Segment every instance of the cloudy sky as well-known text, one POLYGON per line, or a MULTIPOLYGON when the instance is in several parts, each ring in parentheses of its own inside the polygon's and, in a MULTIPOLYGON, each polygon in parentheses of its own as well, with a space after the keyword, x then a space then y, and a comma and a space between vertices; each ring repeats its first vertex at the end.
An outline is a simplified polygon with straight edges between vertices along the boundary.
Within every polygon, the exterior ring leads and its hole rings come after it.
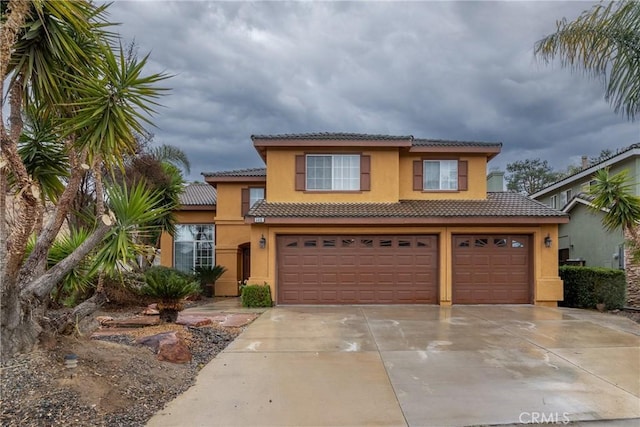
POLYGON ((516 160, 542 158, 558 170, 579 161, 581 155, 597 156, 602 149, 617 149, 640 141, 640 125, 615 114, 603 98, 603 83, 559 67, 559 63, 546 65, 533 58, 533 43, 555 30, 555 21, 564 17, 571 20, 596 2, 427 2, 343 2, 127 1, 117 0, 110 8, 110 20, 121 23, 117 30, 126 42, 135 39, 141 55, 151 52, 149 72, 161 71, 174 75, 165 85, 172 88, 156 118, 155 142, 175 145, 185 150, 193 166, 189 180, 202 180, 200 172, 263 166, 250 141, 251 134, 330 132, 375 133, 445 139, 503 142, 503 152, 488 165, 494 170, 516 160))

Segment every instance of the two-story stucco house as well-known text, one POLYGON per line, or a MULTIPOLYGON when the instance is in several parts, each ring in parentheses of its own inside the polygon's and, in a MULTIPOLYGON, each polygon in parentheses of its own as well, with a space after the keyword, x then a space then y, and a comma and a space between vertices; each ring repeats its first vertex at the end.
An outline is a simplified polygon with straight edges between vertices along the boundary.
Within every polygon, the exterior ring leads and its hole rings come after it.
POLYGON ((501 151, 501 143, 431 140, 412 137, 337 133, 252 136, 254 146, 266 164, 267 168, 205 173, 205 181, 217 189, 216 232, 216 262, 230 269, 216 284, 217 295, 237 295, 237 281, 246 278, 253 284, 269 283, 276 304, 452 304, 531 303, 553 306, 562 299, 563 291, 557 268, 558 225, 568 222, 568 215, 515 193, 487 191, 487 163, 501 151))
POLYGON ((636 196, 640 196, 640 144, 635 144, 618 151, 615 155, 593 165, 584 164, 582 170, 564 178, 531 195, 531 197, 553 208, 559 209, 571 216, 571 222, 559 224, 559 234, 558 247, 560 264, 575 263, 588 266, 626 269, 629 286, 629 295, 635 304, 640 304, 640 271, 633 271, 631 264, 624 261, 630 257, 625 247, 625 237, 622 230, 611 232, 606 230, 601 224, 605 212, 593 210, 588 193, 595 172, 607 167, 612 175, 627 169, 629 178, 633 184, 630 188, 636 196))

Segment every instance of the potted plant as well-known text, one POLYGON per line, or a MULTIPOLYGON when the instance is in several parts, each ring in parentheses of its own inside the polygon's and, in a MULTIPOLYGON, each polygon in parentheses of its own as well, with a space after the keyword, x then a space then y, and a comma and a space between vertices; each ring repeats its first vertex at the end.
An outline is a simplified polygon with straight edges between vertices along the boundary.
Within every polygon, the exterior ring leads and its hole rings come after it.
POLYGON ((213 266, 200 266, 195 268, 196 277, 197 276, 203 291, 205 297, 212 297, 214 293, 214 287, 215 283, 220 276, 227 270, 226 267, 219 265, 213 266))
POLYGON ((157 266, 149 269, 145 272, 145 283, 140 292, 144 295, 152 297, 159 300, 157 304, 161 321, 172 323, 177 320, 178 313, 184 309, 183 300, 186 297, 199 291, 199 287, 197 282, 193 280, 193 276, 188 275, 171 268, 157 266))

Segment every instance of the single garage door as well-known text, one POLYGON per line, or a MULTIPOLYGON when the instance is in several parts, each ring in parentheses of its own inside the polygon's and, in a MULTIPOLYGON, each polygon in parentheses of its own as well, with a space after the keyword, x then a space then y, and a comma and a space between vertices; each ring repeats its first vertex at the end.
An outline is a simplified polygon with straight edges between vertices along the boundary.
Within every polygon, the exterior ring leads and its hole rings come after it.
POLYGON ((418 304, 437 303, 438 276, 437 271, 437 237, 432 235, 292 235, 277 237, 278 303, 283 304, 418 304))
POLYGON ((493 304, 532 303, 530 264, 530 235, 456 235, 453 239, 453 304, 493 304))

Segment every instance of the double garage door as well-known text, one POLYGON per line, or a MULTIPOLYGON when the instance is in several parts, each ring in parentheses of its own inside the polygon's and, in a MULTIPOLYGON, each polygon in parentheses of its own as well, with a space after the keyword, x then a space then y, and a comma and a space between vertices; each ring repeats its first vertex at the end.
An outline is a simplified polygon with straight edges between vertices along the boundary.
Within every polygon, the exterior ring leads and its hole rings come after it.
MULTIPOLYGON (((277 301, 280 304, 438 304, 438 237, 433 235, 285 235, 277 238, 277 266, 278 270, 277 301)), ((479 235, 455 235, 452 242, 453 268, 453 304, 531 303, 529 247, 529 236, 479 235)))

